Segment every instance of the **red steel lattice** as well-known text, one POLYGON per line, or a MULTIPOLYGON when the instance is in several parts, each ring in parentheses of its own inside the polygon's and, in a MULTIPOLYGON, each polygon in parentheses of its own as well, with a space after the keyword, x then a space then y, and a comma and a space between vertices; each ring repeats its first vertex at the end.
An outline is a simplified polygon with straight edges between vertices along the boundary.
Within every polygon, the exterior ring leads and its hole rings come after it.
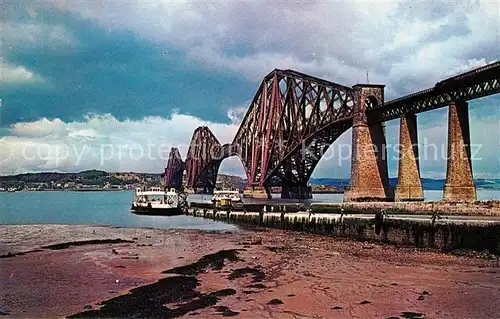
POLYGON ((219 167, 224 155, 222 146, 215 136, 207 126, 197 127, 194 133, 191 141, 186 160, 186 186, 195 189, 201 188, 206 191, 210 191, 214 188, 219 167))
POLYGON ((178 190, 182 188, 182 181, 185 163, 183 162, 179 151, 177 148, 173 147, 170 151, 169 157, 165 171, 165 188, 174 188, 178 190))
POLYGON ((256 94, 233 142, 233 147, 242 160, 245 168, 250 185, 258 186, 281 185, 294 185, 305 186, 309 178, 320 159, 323 152, 346 130, 352 125, 353 99, 353 89, 331 82, 323 80, 290 70, 275 70, 264 78, 256 94))
MULTIPOLYGON (((354 89, 291 70, 280 70, 276 69, 265 77, 254 97, 232 144, 221 145, 208 127, 200 127, 195 130, 188 153, 185 167, 187 172, 187 187, 213 189, 221 160, 229 156, 238 155, 245 169, 249 186, 305 186, 307 182, 324 152, 340 135, 352 126, 354 107, 354 89)), ((367 107, 366 115, 371 123, 382 122, 403 116, 408 113, 417 113, 446 106, 453 100, 470 100, 500 92, 500 63, 496 62, 491 64, 445 80, 438 83, 432 88, 397 99, 375 107, 367 107)), ((177 158, 171 166, 167 165, 166 177, 170 182, 179 166, 177 158)))

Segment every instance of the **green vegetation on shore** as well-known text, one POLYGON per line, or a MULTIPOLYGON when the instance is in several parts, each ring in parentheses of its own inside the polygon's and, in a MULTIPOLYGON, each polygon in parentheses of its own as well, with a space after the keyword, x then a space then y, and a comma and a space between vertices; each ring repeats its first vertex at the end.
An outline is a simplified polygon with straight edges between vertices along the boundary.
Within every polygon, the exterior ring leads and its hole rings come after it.
POLYGON ((76 173, 60 173, 54 172, 32 173, 4 176, 0 176, 0 188, 7 189, 13 188, 17 190, 52 190, 75 189, 126 189, 135 187, 137 185, 158 185, 161 181, 161 174, 125 172, 114 173, 97 170, 88 170, 76 173))
MULTIPOLYGON (((76 190, 80 191, 91 190, 104 190, 133 189, 140 186, 159 186, 163 184, 163 175, 155 173, 119 172, 109 172, 98 170, 88 170, 75 173, 47 172, 0 176, 0 190, 29 190, 33 191, 52 190, 76 190)), ((217 182, 219 187, 227 187, 243 189, 246 184, 246 180, 238 176, 219 174, 217 182)))

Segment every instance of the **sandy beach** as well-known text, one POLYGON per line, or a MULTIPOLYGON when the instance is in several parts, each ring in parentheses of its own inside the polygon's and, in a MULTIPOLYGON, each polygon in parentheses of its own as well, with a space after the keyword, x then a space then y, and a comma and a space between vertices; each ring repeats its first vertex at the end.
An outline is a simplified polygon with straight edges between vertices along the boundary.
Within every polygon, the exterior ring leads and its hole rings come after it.
POLYGON ((464 252, 448 253, 327 237, 275 230, 252 229, 229 232, 207 232, 191 230, 135 229, 96 226, 54 225, 4 226, 0 227, 0 310, 2 316, 23 318, 98 317, 180 317, 237 316, 246 318, 500 318, 500 263, 496 256, 464 252))

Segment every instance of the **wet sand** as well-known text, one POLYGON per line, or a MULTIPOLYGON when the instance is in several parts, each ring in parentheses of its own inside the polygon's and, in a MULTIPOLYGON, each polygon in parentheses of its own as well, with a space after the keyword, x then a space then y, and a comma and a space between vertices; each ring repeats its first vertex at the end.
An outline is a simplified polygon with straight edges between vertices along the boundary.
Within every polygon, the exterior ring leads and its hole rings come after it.
POLYGON ((238 316, 244 318, 475 318, 500 318, 500 266, 498 258, 487 254, 455 254, 355 241, 276 230, 242 230, 234 232, 216 232, 53 225, 31 225, 27 226, 0 226, 0 314, 9 317, 151 317, 179 317, 238 316))

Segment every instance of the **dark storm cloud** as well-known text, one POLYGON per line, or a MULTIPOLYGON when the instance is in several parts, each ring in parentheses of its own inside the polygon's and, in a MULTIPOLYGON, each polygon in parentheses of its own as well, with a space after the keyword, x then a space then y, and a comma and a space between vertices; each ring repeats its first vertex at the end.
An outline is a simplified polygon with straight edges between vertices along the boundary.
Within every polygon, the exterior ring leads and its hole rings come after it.
POLYGON ((254 86, 236 75, 222 71, 204 72, 198 63, 186 59, 182 52, 166 45, 149 42, 140 38, 133 33, 121 30, 104 29, 90 21, 81 19, 76 16, 47 10, 37 10, 36 15, 29 15, 26 9, 9 6, 9 14, 4 14, 4 21, 12 33, 3 38, 4 62, 11 65, 22 66, 44 79, 28 85, 4 84, 2 90, 2 125, 44 117, 53 118, 58 117, 66 121, 80 119, 87 113, 110 113, 120 119, 139 119, 147 115, 169 117, 176 108, 187 114, 195 114, 205 120, 228 121, 226 113, 229 108, 249 99, 254 86), (15 32, 24 29, 27 37, 15 32))

